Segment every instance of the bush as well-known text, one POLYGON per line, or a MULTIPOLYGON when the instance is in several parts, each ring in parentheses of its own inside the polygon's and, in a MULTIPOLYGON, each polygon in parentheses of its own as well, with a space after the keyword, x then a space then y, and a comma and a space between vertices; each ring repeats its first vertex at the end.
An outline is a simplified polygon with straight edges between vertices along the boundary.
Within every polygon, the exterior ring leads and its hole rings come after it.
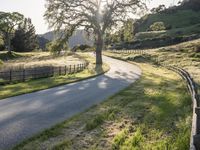
POLYGON ((83 45, 74 46, 72 49, 73 52, 80 51, 93 51, 96 49, 93 47, 85 44, 81 44, 83 45))
POLYGON ((165 24, 162 22, 156 22, 152 24, 149 28, 150 31, 159 31, 166 30, 165 24))
POLYGON ((55 54, 59 55, 61 52, 62 51, 67 51, 69 49, 67 43, 63 41, 57 40, 55 41, 53 41, 46 44, 46 49, 52 53, 52 54, 57 55, 55 54))

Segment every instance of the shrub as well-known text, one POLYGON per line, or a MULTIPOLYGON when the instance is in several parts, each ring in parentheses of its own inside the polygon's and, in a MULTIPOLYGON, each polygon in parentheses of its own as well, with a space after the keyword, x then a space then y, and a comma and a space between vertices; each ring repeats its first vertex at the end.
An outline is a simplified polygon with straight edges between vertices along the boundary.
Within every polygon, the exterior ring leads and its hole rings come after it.
POLYGON ((51 52, 51 53, 55 55, 56 54, 58 54, 59 55, 61 51, 65 51, 69 49, 67 43, 63 41, 59 40, 55 40, 57 41, 53 41, 46 44, 46 49, 51 52))
POLYGON ((156 22, 152 24, 149 28, 150 31, 159 31, 166 30, 165 24, 162 22, 156 22))
POLYGON ((73 47, 72 50, 73 52, 80 51, 93 51, 96 49, 94 47, 84 44, 80 45, 78 45, 73 47))

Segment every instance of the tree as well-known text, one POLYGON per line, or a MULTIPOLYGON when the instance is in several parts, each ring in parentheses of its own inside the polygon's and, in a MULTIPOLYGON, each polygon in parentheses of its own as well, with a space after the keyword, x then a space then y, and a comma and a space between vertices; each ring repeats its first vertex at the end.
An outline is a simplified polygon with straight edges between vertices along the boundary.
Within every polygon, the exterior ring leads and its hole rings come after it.
POLYGON ((0 12, 0 31, 3 36, 6 47, 7 45, 8 52, 11 52, 11 37, 13 36, 15 27, 22 23, 24 16, 21 14, 17 12, 10 13, 4 12, 0 12))
POLYGON ((159 5, 158 7, 151 9, 151 12, 154 13, 159 13, 164 11, 165 9, 166 11, 166 6, 164 5, 159 5))
POLYGON ((62 51, 67 51, 69 48, 67 43, 63 40, 59 41, 61 40, 57 40, 50 42, 46 44, 46 49, 51 52, 51 53, 55 55, 59 55, 61 52, 62 51))
POLYGON ((37 36, 39 47, 41 49, 45 51, 46 49, 46 44, 50 42, 49 40, 41 36, 37 36))
POLYGON ((151 31, 161 31, 166 29, 165 24, 162 22, 156 22, 152 24, 149 29, 151 31))
POLYGON ((20 24, 17 29, 16 29, 14 38, 12 40, 12 44, 14 48, 14 50, 20 52, 24 52, 31 51, 37 48, 38 48, 38 44, 37 37, 35 33, 35 28, 32 23, 30 18, 25 18, 23 22, 23 23, 20 24))
POLYGON ((76 29, 83 26, 86 31, 94 34, 96 39, 96 64, 102 65, 102 52, 104 41, 105 34, 108 30, 117 25, 118 22, 122 22, 128 19, 131 14, 135 14, 138 8, 144 8, 145 4, 142 1, 144 0, 46 0, 47 3, 46 6, 47 9, 44 16, 48 23, 51 28, 55 28, 58 31, 62 29, 66 32, 63 39, 68 39, 73 33, 76 29))

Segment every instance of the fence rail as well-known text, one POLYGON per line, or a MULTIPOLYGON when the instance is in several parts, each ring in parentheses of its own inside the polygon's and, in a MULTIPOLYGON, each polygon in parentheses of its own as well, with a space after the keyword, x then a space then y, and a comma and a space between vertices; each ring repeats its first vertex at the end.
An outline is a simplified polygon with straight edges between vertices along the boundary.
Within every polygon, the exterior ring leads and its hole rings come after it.
MULTIPOLYGON (((158 64, 167 68, 177 73, 184 79, 187 81, 187 85, 190 92, 193 103, 193 114, 191 135, 190 142, 190 150, 200 150, 200 99, 198 94, 197 85, 194 81, 189 73, 185 70, 179 67, 172 66, 168 66, 168 65, 164 63, 160 63, 158 60, 158 59, 153 60, 158 64)), ((119 53, 124 53, 128 54, 130 53, 143 54, 147 53, 145 52, 150 50, 113 50, 110 52, 119 53)))
POLYGON ((0 84, 6 84, 14 82, 23 82, 27 80, 34 79, 42 78, 47 77, 58 76, 63 75, 76 73, 82 71, 86 68, 87 64, 85 63, 81 64, 65 66, 61 66, 57 67, 53 66, 48 66, 29 68, 24 68, 15 70, 13 69, 8 70, 4 71, 0 71, 0 84))
POLYGON ((187 81, 187 85, 190 92, 193 103, 193 114, 191 135, 190 144, 190 150, 199 150, 200 148, 200 108, 199 99, 200 101, 198 94, 196 84, 193 80, 189 73, 183 69, 178 67, 170 67, 168 68, 176 72, 182 76, 182 78, 186 80, 187 81))

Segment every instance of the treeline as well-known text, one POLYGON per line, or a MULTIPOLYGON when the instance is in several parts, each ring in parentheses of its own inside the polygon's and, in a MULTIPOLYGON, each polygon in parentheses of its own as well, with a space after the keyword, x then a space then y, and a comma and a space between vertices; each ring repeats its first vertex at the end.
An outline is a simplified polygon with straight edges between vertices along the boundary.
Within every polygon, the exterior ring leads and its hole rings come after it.
POLYGON ((26 18, 21 14, 17 12, 10 13, 8 12, 0 12, 0 50, 8 50, 8 52, 14 51, 21 52, 29 52, 39 48, 38 43, 37 36, 35 32, 35 28, 33 24, 32 23, 30 18, 26 18))

